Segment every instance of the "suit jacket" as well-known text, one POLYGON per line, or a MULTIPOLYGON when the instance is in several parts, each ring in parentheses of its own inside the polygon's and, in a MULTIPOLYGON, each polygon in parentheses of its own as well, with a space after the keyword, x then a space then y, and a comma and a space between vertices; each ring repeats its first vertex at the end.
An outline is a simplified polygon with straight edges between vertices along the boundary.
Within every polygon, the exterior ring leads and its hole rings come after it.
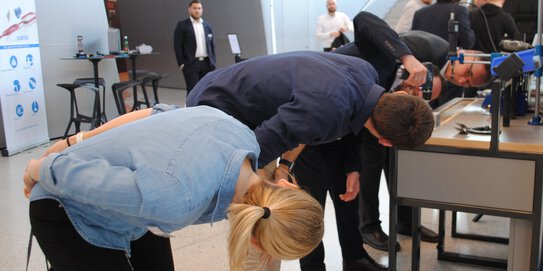
POLYGON ((399 35, 402 40, 411 50, 416 59, 422 62, 430 62, 441 68, 446 64, 448 57, 449 43, 445 40, 438 36, 427 32, 415 30, 411 30, 400 34, 399 35), (431 50, 427 49, 431 47, 431 50))
MULTIPOLYGON (((178 22, 174 34, 174 49, 178 66, 184 65, 184 69, 190 69, 190 66, 195 62, 196 42, 195 34, 191 19, 189 18, 178 22)), ((216 60, 214 49, 213 32, 211 26, 205 21, 203 21, 203 25, 205 34, 207 52, 212 68, 215 68, 216 60)))
POLYGON ((404 55, 410 55, 413 53, 400 38, 396 32, 390 28, 386 22, 371 13, 362 11, 353 20, 355 33, 354 42, 343 46, 332 52, 357 57, 366 60, 377 70, 379 78, 379 85, 388 90, 393 82, 397 69, 399 65, 397 59, 404 55))
POLYGON ((396 72, 400 64, 398 60, 401 56, 410 54, 422 62, 431 62, 440 67, 444 65, 447 59, 448 51, 448 42, 437 36, 423 31, 409 31, 399 35, 386 24, 383 20, 372 14, 367 12, 361 12, 354 18, 355 36, 355 42, 343 46, 332 52, 335 53, 357 57, 366 60, 377 70, 379 78, 379 85, 388 90, 395 81, 396 72))
POLYGON ((413 19, 412 30, 419 30, 431 33, 440 37, 448 41, 448 23, 450 19, 450 14, 454 9, 454 15, 459 24, 458 45, 459 46, 465 49, 471 49, 475 42, 475 36, 473 30, 471 29, 467 9, 454 3, 436 3, 416 11, 413 19))

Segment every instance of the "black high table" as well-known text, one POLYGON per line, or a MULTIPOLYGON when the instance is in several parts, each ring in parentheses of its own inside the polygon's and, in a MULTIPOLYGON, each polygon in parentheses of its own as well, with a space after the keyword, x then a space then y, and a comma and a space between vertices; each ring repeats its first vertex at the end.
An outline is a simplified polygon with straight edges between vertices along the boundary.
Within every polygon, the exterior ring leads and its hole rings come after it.
MULTIPOLYGON (((60 58, 63 60, 87 60, 91 62, 93 66, 93 71, 94 87, 99 89, 99 73, 98 64, 101 60, 106 59, 125 59, 129 58, 131 61, 131 66, 132 80, 137 80, 136 71, 136 60, 138 56, 145 55, 155 55, 160 53, 154 52, 150 53, 142 54, 138 52, 132 52, 127 54, 120 54, 100 55, 96 55, 81 57, 76 56, 68 58, 60 58)), ((97 109, 98 114, 96 123, 91 124, 91 129, 99 126, 104 122, 104 116, 102 116, 101 109, 100 98, 96 103, 98 108, 97 109)))

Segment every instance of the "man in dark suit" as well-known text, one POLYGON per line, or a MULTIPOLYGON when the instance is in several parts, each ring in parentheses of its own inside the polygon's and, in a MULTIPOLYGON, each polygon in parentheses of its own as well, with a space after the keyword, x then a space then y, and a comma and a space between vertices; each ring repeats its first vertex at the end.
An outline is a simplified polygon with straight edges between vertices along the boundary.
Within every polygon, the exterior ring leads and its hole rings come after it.
POLYGON ((188 10, 190 17, 184 20, 178 22, 174 34, 174 47, 177 63, 183 72, 186 84, 187 95, 201 78, 211 71, 215 69, 216 59, 214 49, 213 32, 211 26, 201 18, 203 12, 202 3, 198 0, 192 0, 189 5, 188 10))
POLYGON ((440 37, 448 41, 448 23, 450 19, 450 14, 454 12, 454 19, 459 23, 458 46, 465 49, 471 49, 475 42, 475 35, 470 26, 470 22, 467 9, 465 7, 459 6, 456 0, 437 0, 437 2, 429 6, 422 8, 415 12, 411 30, 419 30, 431 33, 440 37))

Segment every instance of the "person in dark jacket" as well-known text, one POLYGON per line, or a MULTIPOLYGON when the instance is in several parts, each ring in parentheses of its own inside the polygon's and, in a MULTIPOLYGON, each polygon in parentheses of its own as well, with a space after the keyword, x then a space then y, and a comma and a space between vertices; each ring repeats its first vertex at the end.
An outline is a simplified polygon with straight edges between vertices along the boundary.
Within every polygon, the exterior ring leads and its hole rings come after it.
POLYGON ((174 49, 178 66, 182 70, 185 79, 187 95, 201 78, 211 71, 215 69, 216 61, 214 47, 213 32, 210 24, 205 21, 201 18, 203 12, 202 3, 198 0, 194 0, 190 2, 188 10, 191 17, 178 22, 174 32, 174 49))
POLYGON ((467 8, 458 5, 457 1, 453 0, 437 0, 437 2, 429 6, 422 8, 415 12, 411 30, 420 30, 434 34, 448 41, 448 25, 452 12, 454 15, 454 19, 458 21, 459 25, 458 42, 458 46, 465 49, 471 49, 475 41, 475 34, 471 28, 467 8))
MULTIPOLYGON (((408 64, 403 61, 407 55, 413 57, 418 61, 431 62, 441 67, 447 62, 448 43, 438 36, 422 31, 409 31, 401 34, 400 36, 378 17, 368 12, 361 12, 354 18, 355 36, 355 42, 346 45, 334 51, 334 53, 353 56, 366 60, 376 69, 379 75, 379 84, 386 89, 390 89, 395 79, 397 70, 401 64, 408 64)), ((388 174, 385 147, 378 143, 368 130, 363 129, 358 137, 361 162, 361 175, 360 180, 359 215, 360 221, 359 230, 365 243, 379 250, 388 251, 388 237, 381 229, 379 217, 379 202, 378 195, 382 169, 388 174)), ((400 233, 408 235, 411 231, 411 207, 400 206, 398 210, 398 220, 400 233)), ((425 227, 421 227, 421 233, 424 241, 437 241, 437 234, 425 227)), ((439 74, 434 73, 434 86, 433 93, 438 94, 441 90, 442 79, 439 74)), ((400 250, 398 242, 395 249, 400 250)), ((437 95, 432 98, 437 101, 437 95)))
POLYGON ((516 25, 514 20, 510 14, 506 13, 503 9, 504 0, 488 0, 487 3, 481 6, 477 9, 470 11, 469 15, 471 26, 475 34, 476 40, 473 49, 482 51, 483 53, 499 52, 499 44, 504 38, 507 33, 507 39, 517 39, 520 37, 520 33, 516 25))
MULTIPOLYGON (((409 148, 422 144, 430 135, 433 129, 433 119, 431 110, 421 98, 408 95, 384 93, 384 89, 377 84, 378 76, 374 68, 362 59, 330 53, 314 52, 292 52, 254 58, 210 73, 200 81, 187 98, 187 106, 206 105, 218 108, 234 117, 254 130, 261 149, 259 164, 263 166, 273 161, 275 177, 284 176, 291 168, 302 187, 307 187, 310 193, 324 206, 328 190, 336 211, 336 221, 343 260, 343 270, 387 270, 369 256, 362 245, 362 239, 358 231, 358 204, 354 199, 358 196, 360 164, 357 158, 350 158, 357 153, 351 142, 365 126, 383 145, 402 145, 409 148), (276 157, 281 157, 279 165, 275 168, 276 157), (386 114, 388 120, 382 119, 386 114)), ((326 270, 324 263, 324 249, 322 242, 311 254, 301 260, 301 270, 326 270)), ((423 77, 414 81, 422 84, 423 77)))

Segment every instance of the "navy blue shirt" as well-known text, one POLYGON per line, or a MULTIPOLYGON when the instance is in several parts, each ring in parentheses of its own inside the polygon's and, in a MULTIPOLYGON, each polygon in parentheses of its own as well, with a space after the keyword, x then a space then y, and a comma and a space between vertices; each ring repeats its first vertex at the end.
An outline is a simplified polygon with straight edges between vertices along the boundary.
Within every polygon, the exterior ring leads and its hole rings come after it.
POLYGON ((349 56, 318 52, 292 52, 253 58, 240 63, 213 71, 202 78, 190 93, 186 102, 186 106, 208 105, 222 110, 253 129, 261 149, 259 164, 262 168, 284 152, 294 148, 299 144, 314 145, 330 142, 351 133, 357 134, 369 118, 373 108, 384 91, 378 84, 378 76, 374 68, 364 60, 349 56))

